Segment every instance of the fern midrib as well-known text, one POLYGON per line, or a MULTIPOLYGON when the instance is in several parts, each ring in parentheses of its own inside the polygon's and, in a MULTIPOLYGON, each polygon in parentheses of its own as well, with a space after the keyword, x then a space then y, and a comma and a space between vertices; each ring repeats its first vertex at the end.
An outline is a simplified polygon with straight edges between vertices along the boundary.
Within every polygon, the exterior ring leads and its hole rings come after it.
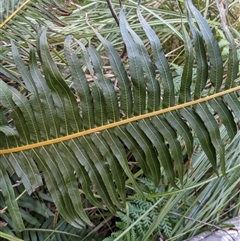
POLYGON ((154 116, 174 111, 191 106, 197 104, 211 100, 233 92, 238 91, 240 90, 240 86, 236 86, 236 87, 219 92, 212 95, 208 96, 195 100, 181 104, 163 109, 140 115, 129 118, 105 125, 94 128, 87 130, 75 133, 61 137, 53 139, 26 145, 23 146, 0 150, 0 155, 6 154, 23 151, 58 143, 69 140, 79 137, 84 136, 109 129, 126 124, 136 121, 148 118, 154 116))

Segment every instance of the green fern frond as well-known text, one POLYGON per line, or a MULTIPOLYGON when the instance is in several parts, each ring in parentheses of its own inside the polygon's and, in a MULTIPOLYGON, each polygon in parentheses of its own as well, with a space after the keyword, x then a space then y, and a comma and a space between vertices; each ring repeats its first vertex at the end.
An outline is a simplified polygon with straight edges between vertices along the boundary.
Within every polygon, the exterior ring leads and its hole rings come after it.
MULTIPOLYGON (((225 175, 226 170, 225 155, 225 146, 220 134, 219 126, 214 116, 215 111, 226 128, 229 138, 233 139, 237 132, 236 123, 239 119, 240 108, 239 101, 240 86, 234 86, 232 78, 236 79, 239 72, 238 60, 235 51, 230 52, 230 61, 234 68, 229 68, 227 74, 232 76, 223 82, 223 63, 218 44, 207 22, 190 1, 186 1, 189 23, 195 47, 190 44, 190 38, 185 31, 186 60, 183 70, 180 88, 176 103, 172 74, 158 37, 142 16, 138 8, 139 20, 151 46, 153 56, 151 58, 143 42, 127 23, 123 8, 120 13, 120 30, 128 52, 128 67, 123 64, 112 44, 96 32, 106 51, 111 69, 117 81, 115 85, 104 73, 104 61, 93 45, 86 48, 79 44, 84 53, 83 57, 93 78, 93 82, 88 82, 76 52, 71 49, 72 40, 76 46, 79 42, 68 36, 65 41, 65 56, 73 84, 69 87, 53 59, 47 42, 46 29, 39 30, 36 46, 41 65, 39 69, 34 49, 30 48, 29 65, 25 64, 12 40, 12 50, 14 61, 27 89, 19 90, 10 86, 1 80, 0 97, 1 107, 0 138, 1 188, 10 213, 18 217, 15 221, 15 230, 23 230, 24 226, 11 188, 6 170, 15 170, 29 194, 42 184, 42 173, 53 200, 64 219, 73 226, 82 228, 86 224, 93 225, 83 208, 79 185, 88 200, 94 205, 109 209, 112 213, 124 209, 126 200, 125 182, 128 178, 139 197, 143 198, 144 194, 137 183, 128 163, 127 153, 130 152, 145 176, 158 187, 161 182, 162 172, 172 187, 178 188, 184 184, 183 150, 191 159, 193 152, 193 141, 195 133, 214 171, 219 174, 218 163, 221 167, 221 174, 225 175), (196 72, 197 80, 193 80, 193 60, 197 67, 196 72), (206 83, 212 85, 208 94, 204 93, 206 83), (201 74, 203 70, 209 73, 209 78, 201 74), (209 58, 210 66, 207 65, 206 54, 209 58), (193 14, 197 25, 191 19, 193 14), (156 79, 158 71, 161 79, 156 79), (195 50, 195 58, 191 52, 195 50)), ((232 35, 227 35, 233 48, 232 35)), ((149 230, 155 229, 154 224, 149 230)))

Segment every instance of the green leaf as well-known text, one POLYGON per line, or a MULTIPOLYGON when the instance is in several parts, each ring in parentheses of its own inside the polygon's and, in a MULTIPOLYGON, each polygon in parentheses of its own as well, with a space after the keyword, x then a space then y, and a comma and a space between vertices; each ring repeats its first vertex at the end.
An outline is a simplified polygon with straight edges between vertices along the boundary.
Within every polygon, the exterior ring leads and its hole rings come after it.
POLYGON ((212 143, 220 157, 220 162, 222 170, 222 173, 225 174, 225 152, 223 143, 221 139, 220 134, 219 128, 217 123, 211 112, 209 110, 205 102, 201 104, 197 105, 194 108, 196 112, 202 120, 206 127, 209 133, 211 140, 212 143))
MULTIPOLYGON (((109 147, 108 143, 102 137, 102 136, 99 132, 98 134, 92 135, 91 136, 92 141, 93 141, 98 148, 102 155, 102 159, 103 157, 105 161, 106 160, 109 166, 109 170, 111 171, 111 177, 110 175, 111 180, 113 180, 115 184, 119 194, 121 198, 124 202, 125 204, 125 187, 124 176, 122 172, 121 166, 115 157, 111 150, 111 144, 112 146, 111 142, 109 147)), ((116 192, 114 196, 112 196, 112 197, 116 196, 116 192)), ((105 169, 108 169, 106 168, 102 167, 105 169)))
POLYGON ((65 45, 64 43, 65 49, 65 55, 72 75, 75 88, 80 98, 80 104, 82 111, 84 127, 86 129, 95 127, 94 126, 94 118, 93 105, 93 101, 87 80, 81 67, 80 62, 77 57, 75 53, 71 53, 70 46, 71 41, 72 37, 68 36, 65 40, 65 45))
MULTIPOLYGON (((39 99, 40 103, 39 105, 39 109, 35 115, 39 123, 40 130, 43 138, 50 139, 55 137, 59 135, 60 125, 55 107, 53 100, 52 93, 45 79, 42 75, 38 68, 35 53, 33 49, 31 49, 30 54, 30 64, 29 62, 30 73, 35 86, 37 92, 34 92, 33 95, 35 98, 39 99), (46 123, 46 119, 47 117, 48 121, 46 123)), ((31 102, 34 102, 34 98, 33 101, 31 102)))
POLYGON ((235 123, 231 112, 223 102, 220 98, 217 98, 210 101, 210 104, 215 111, 217 112, 220 117, 223 124, 225 125, 230 139, 234 139, 232 138, 236 135, 237 129, 236 125, 235 123))
POLYGON ((146 111, 146 86, 144 80, 144 75, 142 67, 143 65, 141 57, 139 53, 139 51, 136 45, 128 31, 127 26, 128 24, 125 17, 124 10, 125 9, 121 9, 120 16, 120 28, 121 34, 126 45, 128 55, 129 63, 129 67, 131 74, 131 81, 133 85, 133 109, 134 115, 144 114, 146 111))
POLYGON ((60 134, 76 132, 82 130, 82 121, 80 121, 77 105, 76 101, 73 94, 65 82, 51 57, 48 46, 46 40, 46 29, 40 33, 39 44, 38 48, 40 52, 41 56, 41 60, 43 65, 43 69, 45 76, 47 82, 52 92, 52 96, 54 100, 55 107, 59 117, 61 126, 60 129, 60 134))
POLYGON ((104 98, 102 91, 101 93, 101 89, 98 85, 94 85, 93 87, 92 85, 92 91, 91 91, 93 98, 94 110, 95 116, 95 120, 96 126, 100 126, 104 125, 108 123, 107 118, 107 113, 104 98))
POLYGON ((190 86, 191 88, 192 79, 193 59, 193 46, 192 46, 190 38, 186 30, 184 25, 182 24, 184 34, 185 50, 185 62, 182 75, 181 78, 181 85, 179 95, 179 103, 181 104, 187 102, 189 102, 191 99, 190 86))
POLYGON ((166 119, 172 127, 173 126, 178 132, 178 133, 183 139, 184 140, 187 151, 189 157, 191 157, 193 152, 193 139, 192 135, 188 126, 179 115, 177 112, 173 111, 166 114, 166 119))
POLYGON ((230 93, 229 95, 223 96, 224 102, 225 100, 227 104, 228 104, 232 111, 235 115, 238 120, 240 119, 240 108, 239 101, 237 96, 237 92, 236 94, 234 93, 230 93))
POLYGON ((0 137, 0 146, 4 148, 9 148, 9 144, 11 146, 17 146, 17 143, 20 143, 19 139, 19 135, 15 128, 8 126, 8 122, 6 117, 5 117, 3 109, 0 109, 0 133, 2 137, 0 137), (7 137, 8 137, 8 139, 4 138, 7 137))
POLYGON ((148 95, 147 102, 147 108, 148 112, 151 112, 159 109, 160 107, 160 87, 159 83, 156 78, 156 75, 153 64, 144 45, 142 41, 134 31, 127 25, 127 29, 131 36, 139 52, 140 57, 139 61, 142 65, 142 67, 144 74, 146 85, 147 97, 148 95))
MULTIPOLYGON (((159 152, 159 157, 161 161, 163 164, 164 170, 166 170, 165 166, 169 165, 173 167, 168 170, 170 171, 171 169, 171 174, 166 176, 174 176, 176 175, 173 171, 174 167, 178 173, 179 178, 182 185, 183 179, 183 169, 182 150, 175 131, 172 127, 166 120, 166 119, 161 116, 157 116, 152 118, 151 122, 155 125, 157 129, 163 136, 167 142, 168 143, 171 157, 167 155, 165 158, 163 154, 162 156, 162 152, 163 151, 159 152), (174 162, 172 166, 171 162, 174 162)), ((176 186, 176 184, 172 184, 175 182, 171 182, 172 186, 176 186)), ((166 154, 167 152, 166 147, 164 144, 165 150, 166 154)), ((170 181, 170 177, 168 178, 170 181)))
POLYGON ((92 61, 93 65, 97 78, 97 79, 94 83, 100 88, 103 95, 106 107, 107 115, 109 121, 111 122, 115 122, 120 120, 120 117, 118 107, 117 99, 115 95, 115 91, 113 86, 110 80, 105 77, 102 72, 103 62, 103 61, 99 55, 96 51, 91 45, 88 50, 89 52, 90 57, 92 61))
POLYGON ((101 168, 99 173, 98 166, 95 166, 93 161, 94 159, 91 160, 89 155, 87 153, 88 148, 86 140, 82 139, 81 142, 77 140, 72 140, 67 143, 78 160, 84 168, 93 184, 95 189, 101 197, 103 201, 112 212, 115 212, 115 208, 110 198, 107 190, 101 176, 101 168))
POLYGON ((10 161, 16 172, 23 182, 25 187, 29 194, 31 194, 37 188, 43 184, 42 181, 41 177, 36 164, 33 159, 31 155, 31 151, 29 152, 23 152, 17 153, 17 155, 10 154, 8 158, 9 158, 10 161), (19 165, 19 160, 21 160, 23 164, 24 165, 19 165))
MULTIPOLYGON (((81 218, 79 218, 78 214, 75 210, 71 198, 72 198, 67 191, 71 192, 71 185, 77 185, 69 183, 72 179, 66 180, 67 174, 64 164, 60 170, 58 166, 55 162, 53 156, 55 152, 55 147, 51 147, 47 148, 42 147, 39 154, 34 150, 34 157, 36 161, 40 166, 43 172, 44 176, 46 180, 46 184, 58 209, 61 213, 67 222, 76 227, 81 227, 84 225, 81 218), (49 152, 49 148, 51 151, 53 152, 49 152), (45 162, 42 160, 48 160, 45 162)), ((74 178, 73 174, 71 178, 74 178)), ((61 161, 61 158, 58 160, 61 161)))
POLYGON ((31 132, 33 135, 31 139, 36 140, 37 136, 36 135, 36 131, 35 127, 32 122, 34 118, 32 114, 30 105, 26 97, 22 95, 22 94, 12 87, 7 85, 6 83, 1 80, 0 81, 1 86, 0 91, 0 101, 4 107, 9 109, 12 110, 11 114, 12 118, 18 120, 16 124, 16 128, 19 134, 20 134, 21 140, 24 143, 31 143, 30 134, 31 132), (28 129, 24 127, 23 123, 28 123, 29 127, 28 129), (15 99, 17 103, 16 105, 18 106, 15 106, 15 102, 13 100, 13 96, 16 95, 14 99, 15 99))
POLYGON ((25 240, 21 239, 11 236, 13 235, 6 234, 2 232, 0 232, 0 237, 1 237, 10 241, 23 241, 25 240))
MULTIPOLYGON (((123 170, 129 179, 138 195, 144 198, 144 196, 137 183, 128 165, 127 157, 125 151, 124 152, 124 147, 120 141, 117 137, 112 130, 108 130, 110 131, 104 131, 103 134, 104 139, 105 139, 110 147, 114 155, 117 159, 123 170)), ((125 200, 125 197, 122 199, 125 200)))
POLYGON ((192 0, 186 0, 186 5, 190 10, 194 16, 202 34, 202 36, 206 44, 209 53, 210 69, 210 80, 213 85, 215 88, 215 92, 219 92, 222 84, 223 76, 223 64, 221 56, 220 48, 219 47, 216 39, 215 39, 213 34, 207 22, 203 17, 200 12, 196 9, 192 2, 192 0))
POLYGON ((228 89, 234 86, 235 86, 234 80, 236 79, 239 71, 239 60, 237 54, 237 47, 233 37, 228 27, 226 22, 226 18, 225 14, 226 10, 225 11, 223 3, 219 4, 219 1, 216 1, 220 15, 221 22, 222 24, 222 28, 225 34, 229 44, 229 55, 227 73, 227 78, 225 84, 225 89, 228 89))
MULTIPOLYGON (((175 174, 173 170, 173 162, 172 162, 170 154, 167 147, 164 142, 163 136, 159 133, 160 128, 159 127, 159 120, 157 119, 153 119, 152 122, 156 125, 157 129, 157 130, 154 128, 149 120, 144 120, 140 121, 139 125, 142 130, 152 143, 153 145, 156 149, 158 153, 158 158, 163 167, 167 177, 169 181, 173 186, 177 187, 175 183, 175 174)), ((156 167, 154 168, 158 168, 160 167, 156 167)), ((160 176, 160 172, 158 175, 160 176)))
POLYGON ((156 153, 153 147, 152 147, 150 143, 151 143, 147 136, 147 134, 142 131, 136 123, 131 123, 127 126, 127 130, 136 141, 141 148, 144 152, 145 156, 145 160, 147 161, 147 167, 149 171, 151 181, 152 179, 154 183, 157 187, 159 185, 160 181, 160 176, 161 178, 160 171, 160 164, 157 157, 156 153))
POLYGON ((145 158, 144 152, 138 144, 136 140, 126 129, 126 127, 122 126, 123 127, 118 127, 114 129, 114 133, 121 139, 126 146, 131 152, 138 164, 141 168, 143 170, 144 174, 150 178, 151 178, 151 174, 145 158))
POLYGON ((138 17, 145 32, 150 42, 152 50, 154 61, 155 64, 160 74, 163 87, 164 91, 163 96, 163 108, 166 108, 174 105, 175 101, 174 96, 174 88, 173 81, 169 66, 166 58, 162 49, 162 47, 158 37, 154 31, 149 25, 143 17, 138 7, 137 9, 138 17))
POLYGON ((205 87, 207 80, 208 75, 207 62, 206 52, 204 46, 204 42, 202 37, 199 31, 195 26, 192 19, 188 13, 187 17, 191 32, 193 36, 193 41, 195 49, 195 59, 197 66, 197 75, 196 79, 194 95, 194 99, 197 99, 201 97, 203 88, 205 87))
POLYGON ((117 53, 113 46, 109 41, 105 39, 93 28, 92 28, 99 39, 102 43, 104 47, 107 52, 111 66, 113 71, 116 76, 117 82, 117 86, 119 87, 120 91, 120 106, 122 113, 123 117, 121 118, 128 118, 132 116, 132 98, 131 87, 129 84, 130 81, 127 75, 127 73, 120 58, 117 53))
POLYGON ((203 149, 212 165, 214 170, 216 171, 216 151, 212 143, 208 132, 203 122, 200 118, 193 110, 188 107, 188 108, 181 109, 180 111, 179 111, 182 116, 184 116, 193 128, 195 130, 200 142, 203 149))
POLYGON ((15 196, 13 188, 7 172, 5 168, 2 163, 3 161, 3 159, 0 155, 0 186, 2 193, 4 197, 5 202, 12 219, 13 224, 13 228, 17 231, 22 231, 24 228, 24 224, 22 219, 21 216, 18 205, 17 206, 17 201, 15 200, 15 196))
MULTIPOLYGON (((107 193, 103 195, 106 196, 111 199, 110 203, 112 203, 119 207, 121 207, 120 200, 117 199, 117 195, 114 183, 113 182, 108 166, 106 164, 104 159, 103 159, 101 154, 95 145, 90 138, 91 137, 85 137, 80 139, 80 142, 87 153, 90 159, 94 164, 95 167, 100 175, 100 178, 105 186, 107 193)), ((111 211, 114 212, 115 208, 111 208, 112 205, 110 205, 111 211)), ((95 181, 99 182, 99 179, 95 181)))

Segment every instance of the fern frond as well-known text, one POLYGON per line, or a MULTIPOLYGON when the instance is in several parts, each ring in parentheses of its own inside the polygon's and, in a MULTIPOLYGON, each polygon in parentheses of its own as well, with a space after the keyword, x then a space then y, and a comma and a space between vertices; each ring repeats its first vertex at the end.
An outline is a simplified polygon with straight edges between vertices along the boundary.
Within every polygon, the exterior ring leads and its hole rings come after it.
MULTIPOLYGON (((237 133, 236 123, 239 119, 240 108, 238 95, 240 87, 233 85, 228 77, 223 85, 223 63, 218 44, 207 22, 190 1, 186 1, 189 23, 195 45, 190 44, 190 38, 185 30, 186 60, 183 70, 180 88, 175 102, 174 83, 170 69, 157 36, 138 10, 138 16, 143 29, 150 42, 153 54, 152 60, 140 37, 129 27, 123 8, 120 13, 120 30, 128 52, 128 66, 124 66, 112 44, 96 32, 97 36, 106 50, 113 74, 117 77, 117 91, 114 87, 113 79, 109 79, 103 72, 104 61, 93 45, 86 48, 79 44, 83 52, 83 57, 93 78, 93 82, 88 82, 77 55, 71 48, 72 40, 76 46, 78 42, 68 36, 65 41, 65 56, 73 82, 71 89, 67 84, 65 79, 52 57, 48 43, 46 29, 41 29, 38 34, 37 43, 37 51, 42 67, 38 67, 34 50, 30 49, 30 63, 26 66, 12 40, 12 50, 14 61, 26 86, 26 90, 20 91, 1 81, 0 96, 1 107, 0 112, 0 141, 1 180, 0 184, 10 212, 19 217, 16 221, 16 230, 22 230, 23 226, 12 190, 8 184, 7 169, 15 170, 29 194, 42 184, 41 172, 44 177, 49 191, 58 209, 66 221, 75 227, 82 227, 86 224, 93 225, 83 208, 79 185, 90 202, 99 207, 108 208, 112 213, 124 209, 126 200, 125 182, 128 178, 140 197, 145 197, 128 165, 127 153, 130 152, 145 176, 153 182, 156 187, 160 185, 162 172, 172 187, 179 188, 184 182, 183 151, 187 152, 189 159, 193 155, 193 140, 196 133, 202 148, 215 172, 219 174, 218 163, 220 163, 222 176, 226 174, 225 148, 214 113, 217 112, 225 127, 231 140, 237 133), (197 81, 192 78, 193 60, 197 67, 197 81), (207 96, 203 90, 207 82, 212 86, 207 96), (200 73, 206 67, 210 74, 209 79, 200 73), (210 66, 207 65, 206 55, 209 56, 210 66), (191 19, 193 14, 197 25, 191 19), (156 79, 158 71, 161 79, 156 79), (195 50, 195 57, 191 52, 195 50)), ((238 71, 238 61, 235 57, 236 53, 232 50, 230 60, 234 67, 227 74, 236 78, 238 71)), ((155 228, 153 224, 146 236, 155 228)), ((232 36, 227 36, 233 45, 232 36)))

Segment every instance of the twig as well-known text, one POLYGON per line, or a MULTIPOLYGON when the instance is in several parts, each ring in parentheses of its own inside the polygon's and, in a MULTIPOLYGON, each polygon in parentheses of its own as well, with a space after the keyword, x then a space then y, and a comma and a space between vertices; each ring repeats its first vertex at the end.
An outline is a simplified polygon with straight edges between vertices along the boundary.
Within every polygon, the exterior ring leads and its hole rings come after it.
MULTIPOLYGON (((111 2, 111 0, 106 0, 107 2, 107 4, 109 8, 111 13, 117 24, 119 27, 119 20, 115 11, 111 2)), ((126 53, 126 46, 124 42, 124 48, 120 57, 123 58, 126 53)), ((121 1, 119 1, 120 7, 122 7, 122 5, 121 1)))
MULTIPOLYGON (((21 185, 22 183, 22 181, 17 181, 16 184, 12 185, 12 187, 16 187, 21 185)), ((0 189, 0 192, 2 192, 2 189, 0 189)))

